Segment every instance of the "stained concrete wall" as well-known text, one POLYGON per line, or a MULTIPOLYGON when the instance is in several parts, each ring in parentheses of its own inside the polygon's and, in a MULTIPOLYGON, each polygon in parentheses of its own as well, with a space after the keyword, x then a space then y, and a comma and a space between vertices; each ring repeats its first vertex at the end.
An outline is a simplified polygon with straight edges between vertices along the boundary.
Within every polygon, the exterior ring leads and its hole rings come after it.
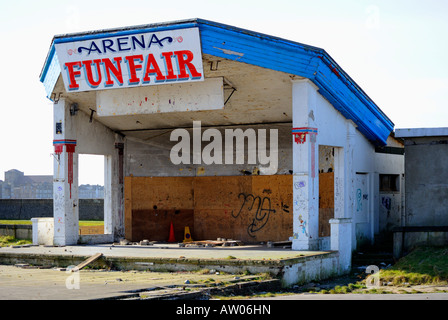
MULTIPOLYGON (((0 199, 0 220, 30 220, 31 218, 48 217, 53 217, 53 199, 0 199)), ((104 220, 104 199, 79 199, 79 210, 80 220, 104 220)))
MULTIPOLYGON (((375 179, 375 188, 380 190, 379 195, 378 199, 375 199, 375 234, 382 236, 388 236, 393 228, 401 226, 404 224, 404 200, 405 184, 404 175, 405 173, 404 154, 398 154, 398 149, 396 153, 378 152, 375 153, 375 170, 376 174, 375 179), (397 176, 397 184, 398 190, 381 190, 380 187, 380 175, 393 175, 397 176)), ((402 149, 404 152, 404 144, 398 140, 390 136, 387 141, 387 147, 398 148, 402 149)))
POLYGON ((30 225, 12 225, 0 224, 0 236, 11 236, 15 238, 16 239, 32 239, 32 226, 30 225))
MULTIPOLYGON (((219 130, 222 138, 222 164, 205 164, 202 158, 201 164, 194 164, 191 157, 190 164, 182 164, 174 165, 170 159, 170 153, 173 147, 178 144, 178 141, 170 141, 170 137, 173 130, 153 130, 150 135, 146 134, 144 139, 140 139, 129 137, 126 138, 125 161, 125 176, 133 175, 137 177, 158 176, 229 176, 258 174, 268 165, 261 165, 257 156, 255 165, 248 163, 248 140, 245 138, 244 161, 243 165, 236 163, 236 140, 233 147, 234 160, 232 164, 226 164, 224 158, 226 153, 225 148, 226 141, 225 134, 225 130, 230 130, 241 129, 244 133, 252 129, 256 134, 256 141, 257 145, 260 137, 258 131, 259 129, 266 130, 266 149, 268 157, 271 149, 270 142, 270 134, 271 130, 278 130, 278 160, 277 171, 273 174, 291 174, 292 167, 291 132, 291 123, 285 123, 283 124, 258 125, 236 126, 212 127, 201 127, 202 134, 209 129, 219 130)), ((190 150, 193 154, 193 132, 192 128, 185 128, 188 132, 191 139, 191 145, 190 150)), ((202 152, 211 143, 208 141, 202 141, 202 152)), ((257 150, 249 149, 257 154, 258 150, 257 146, 257 150)))
POLYGON ((448 246, 448 229, 447 225, 442 227, 399 227, 394 230, 393 238, 394 242, 393 249, 393 254, 395 259, 398 259, 407 254, 414 249, 419 246, 448 246))
POLYGON ((448 226, 448 183, 447 179, 448 175, 448 136, 440 137, 435 136, 433 137, 420 137, 406 138, 405 143, 405 168, 406 176, 405 178, 406 188, 405 196, 406 206, 405 226, 448 226))

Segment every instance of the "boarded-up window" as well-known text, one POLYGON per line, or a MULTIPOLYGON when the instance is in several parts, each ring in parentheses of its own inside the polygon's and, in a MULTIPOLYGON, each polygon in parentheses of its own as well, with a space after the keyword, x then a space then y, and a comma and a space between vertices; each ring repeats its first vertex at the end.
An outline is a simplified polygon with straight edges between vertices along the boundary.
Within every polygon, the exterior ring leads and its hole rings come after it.
POLYGON ((125 177, 125 226, 126 238, 132 241, 138 241, 144 239, 166 241, 169 235, 171 221, 173 223, 175 236, 177 241, 182 241, 184 237, 184 228, 188 225, 194 240, 214 240, 221 238, 240 240, 244 242, 281 241, 289 240, 293 233, 292 180, 292 175, 274 175, 272 176, 229 176, 207 177, 125 177))
POLYGON ((334 175, 333 171, 328 173, 320 173, 319 176, 319 237, 326 237, 330 236, 331 227, 329 221, 330 219, 334 218, 334 175))
POLYGON ((398 192, 399 190, 399 175, 389 174, 381 174, 379 175, 380 179, 380 192, 398 192))

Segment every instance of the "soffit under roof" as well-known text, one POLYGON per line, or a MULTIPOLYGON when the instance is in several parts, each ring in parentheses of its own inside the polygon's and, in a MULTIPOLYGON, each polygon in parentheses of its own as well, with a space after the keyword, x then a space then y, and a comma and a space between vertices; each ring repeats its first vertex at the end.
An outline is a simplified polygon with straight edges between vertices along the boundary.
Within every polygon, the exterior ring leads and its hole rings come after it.
MULTIPOLYGON (((272 70, 204 54, 203 58, 204 74, 205 78, 223 77, 226 83, 224 87, 224 97, 227 102, 223 110, 160 113, 131 115, 127 115, 100 117, 94 111, 93 118, 111 129, 129 136, 145 136, 141 131, 167 128, 192 127, 192 121, 201 121, 201 126, 218 126, 265 123, 283 123, 292 121, 292 89, 291 78, 300 79, 299 77, 272 70)), ((80 110, 90 115, 92 110, 96 110, 96 91, 70 93, 65 91, 61 76, 53 91, 62 93, 61 96, 78 105, 80 110)))

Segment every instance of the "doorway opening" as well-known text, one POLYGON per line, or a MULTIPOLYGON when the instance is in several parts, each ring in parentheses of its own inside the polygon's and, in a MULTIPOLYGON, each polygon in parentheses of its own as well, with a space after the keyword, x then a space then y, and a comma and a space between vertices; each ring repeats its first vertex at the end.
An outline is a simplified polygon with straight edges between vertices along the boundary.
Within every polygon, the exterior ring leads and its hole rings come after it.
POLYGON ((334 218, 335 198, 334 186, 335 170, 335 148, 330 146, 319 146, 319 238, 331 237, 331 227, 329 221, 330 219, 334 218))
POLYGON ((105 156, 101 155, 79 154, 78 161, 78 185, 79 207, 79 235, 96 234, 104 234, 104 209, 105 181, 105 156))

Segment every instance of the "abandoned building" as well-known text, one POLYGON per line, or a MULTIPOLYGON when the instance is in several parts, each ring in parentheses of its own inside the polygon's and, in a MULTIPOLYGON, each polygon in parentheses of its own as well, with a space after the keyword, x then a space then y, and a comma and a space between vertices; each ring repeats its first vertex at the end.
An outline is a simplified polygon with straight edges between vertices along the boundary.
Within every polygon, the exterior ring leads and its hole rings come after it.
POLYGON ((404 170, 403 153, 387 152, 387 147, 398 148, 390 137, 394 124, 343 69, 322 49, 202 19, 188 20, 54 36, 40 79, 54 108, 54 222, 52 240, 57 245, 75 244, 79 241, 94 243, 112 242, 124 237, 131 241, 149 240, 168 241, 172 224, 175 238, 182 241, 187 226, 194 240, 225 238, 250 243, 273 241, 291 241, 293 250, 336 250, 340 252, 340 264, 349 268, 351 252, 362 243, 370 243, 387 225, 389 216, 400 216, 402 179, 404 170), (105 162, 104 234, 81 238, 78 233, 78 154, 103 154, 105 162), (392 193, 392 201, 382 206, 381 195, 392 193), (392 177, 396 184, 390 189, 392 177))
POLYGON ((405 158, 405 169, 406 173, 405 182, 406 186, 405 199, 406 204, 401 224, 394 226, 394 254, 397 259, 418 245, 435 245, 444 246, 448 245, 448 185, 446 180, 448 176, 448 164, 446 160, 448 156, 448 128, 443 127, 439 128, 405 128, 396 130, 395 136, 404 140, 405 158))

